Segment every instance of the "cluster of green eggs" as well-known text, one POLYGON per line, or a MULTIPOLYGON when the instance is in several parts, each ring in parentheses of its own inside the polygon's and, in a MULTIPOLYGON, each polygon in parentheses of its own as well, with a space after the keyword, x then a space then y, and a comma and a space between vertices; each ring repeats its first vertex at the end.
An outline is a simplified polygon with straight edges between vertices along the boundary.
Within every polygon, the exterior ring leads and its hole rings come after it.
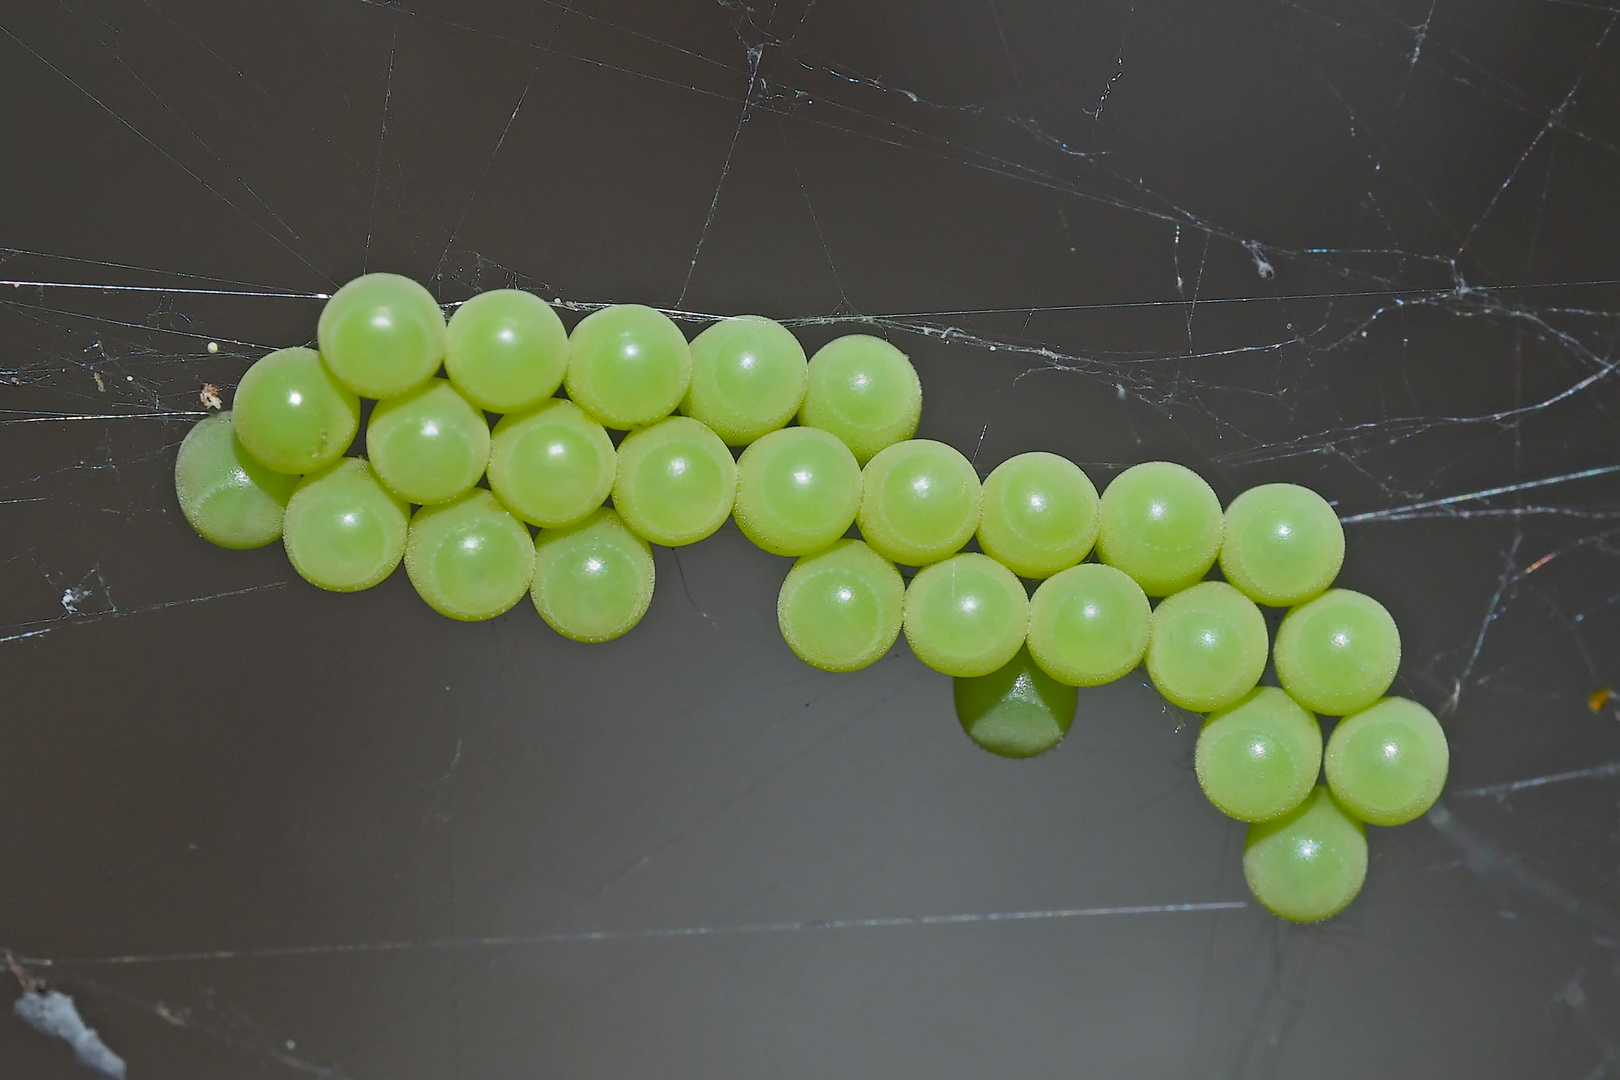
POLYGON ((665 315, 643 305, 606 306, 567 331, 549 305, 522 290, 490 291, 458 306, 450 320, 423 286, 393 274, 370 274, 344 285, 322 309, 317 349, 288 348, 264 356, 243 375, 230 411, 202 420, 180 446, 175 483, 186 519, 210 542, 238 549, 282 541, 296 572, 322 589, 353 592, 381 583, 403 561, 416 592, 436 611, 461 621, 494 618, 528 595, 546 624, 574 641, 605 642, 632 630, 650 605, 655 575, 650 545, 683 546, 709 537, 730 517, 760 549, 795 559, 777 598, 780 632, 796 655, 824 671, 856 671, 884 656, 902 633, 918 659, 955 679, 958 719, 976 743, 1004 756, 1025 757, 1053 748, 1071 726, 1080 689, 1116 680, 1140 666, 1168 702, 1207 715, 1195 752, 1198 782, 1217 809, 1250 825, 1243 866, 1252 892, 1272 912, 1302 922, 1338 913, 1359 892, 1368 866, 1364 823, 1396 825, 1420 816, 1437 798, 1448 768, 1447 740, 1434 716, 1417 703, 1387 695, 1400 661, 1399 635, 1390 614, 1370 596, 1331 587, 1344 557, 1344 536, 1331 506, 1305 487, 1275 483, 1246 491, 1225 508, 1196 472, 1164 461, 1127 468, 1100 493, 1078 465, 1048 452, 1017 455, 984 478, 954 447, 914 437, 921 415, 921 381, 904 353, 875 336, 840 336, 809 357, 789 330, 759 315, 722 319, 689 341, 665 315), (346 456, 359 435, 363 396, 377 401, 364 428, 365 456, 346 456), (1260 605, 1287 609, 1273 646, 1260 605), (1259 686, 1270 655, 1281 687, 1259 686), (1316 714, 1341 718, 1325 743, 1316 714))

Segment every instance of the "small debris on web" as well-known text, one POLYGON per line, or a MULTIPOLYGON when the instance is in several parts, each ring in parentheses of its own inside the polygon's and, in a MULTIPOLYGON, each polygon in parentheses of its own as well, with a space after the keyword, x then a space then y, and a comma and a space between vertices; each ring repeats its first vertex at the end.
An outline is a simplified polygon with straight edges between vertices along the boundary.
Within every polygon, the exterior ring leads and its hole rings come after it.
POLYGON ((207 345, 207 352, 211 354, 215 354, 219 352, 219 343, 210 340, 207 345))
POLYGON ((90 591, 80 586, 75 586, 65 589, 61 598, 61 603, 65 613, 69 615, 78 614, 78 605, 90 597, 90 591))
POLYGON ((106 386, 104 380, 99 372, 92 372, 92 375, 97 387, 98 392, 106 392, 106 386))
POLYGON ((27 1025, 41 1034, 65 1041, 72 1047, 76 1060, 87 1069, 112 1080, 124 1080, 126 1073, 125 1061, 104 1044, 95 1030, 85 1024, 71 997, 57 990, 25 989, 24 994, 13 1003, 13 1013, 27 1025))
POLYGON ((218 387, 210 383, 205 383, 202 388, 199 395, 200 403, 208 409, 213 410, 222 409, 223 404, 218 387))
POLYGON ((1256 241, 1243 241, 1242 245, 1250 255, 1255 265, 1256 270, 1260 278, 1269 280, 1275 276, 1275 269, 1271 262, 1265 257, 1260 243, 1256 241))
POLYGON ((1609 701, 1612 695, 1612 690, 1607 687, 1601 687, 1593 692, 1588 699, 1589 710, 1595 713, 1600 711, 1609 701))

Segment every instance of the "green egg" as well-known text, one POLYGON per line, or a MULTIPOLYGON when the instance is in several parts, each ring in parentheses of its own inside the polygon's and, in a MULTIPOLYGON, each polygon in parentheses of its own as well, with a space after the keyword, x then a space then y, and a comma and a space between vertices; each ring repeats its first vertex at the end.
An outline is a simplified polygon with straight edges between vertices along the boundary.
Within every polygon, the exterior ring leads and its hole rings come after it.
POLYGON ((580 522, 567 527, 542 530, 535 542, 535 566, 531 594, 533 603, 544 621, 560 634, 578 642, 597 643, 619 638, 637 625, 650 606, 655 585, 655 563, 648 543, 630 531, 613 509, 600 508, 580 522))
POLYGON ((1064 570, 1042 582, 1030 599, 1028 647, 1035 662, 1050 676, 1070 686, 1099 686, 1119 679, 1140 665, 1149 642, 1152 614, 1150 603, 1138 584, 1122 571, 1098 563, 1086 563, 1064 570))
POLYGON ((358 397, 336 381, 316 351, 305 348, 292 348, 274 351, 254 363, 245 373, 235 393, 233 403, 233 424, 237 438, 249 454, 272 471, 291 474, 305 474, 318 471, 340 458, 350 446, 358 429, 360 410, 358 397))
POLYGON ((1410 822, 1426 813, 1439 797, 1449 770, 1449 748, 1443 729, 1433 713, 1415 701, 1390 696, 1338 722, 1329 740, 1325 762, 1326 779, 1341 807, 1366 823, 1392 827, 1410 822))
POLYGON ((1098 531, 1099 499, 1095 487, 1078 465, 1057 455, 1041 452, 1020 454, 999 465, 984 482, 981 516, 976 533, 982 550, 1025 579, 1044 579, 1081 562, 1092 549, 1098 531))
POLYGON ((1235 704, 1213 712, 1203 723, 1195 754, 1196 775, 1208 800, 1225 814, 1239 820, 1254 822, 1277 818, 1298 806, 1312 791, 1321 772, 1323 741, 1318 720, 1277 687, 1257 687, 1235 704))
POLYGON ((742 315, 723 320, 702 331, 690 344, 693 374, 679 411, 710 426, 729 446, 745 446, 785 425, 796 415, 803 401, 809 374, 804 350, 792 333, 778 323, 759 315, 742 315))
POLYGON ((1266 484, 1241 493, 1226 509, 1219 562, 1225 579, 1258 603, 1278 607, 1296 606, 1323 593, 1332 583, 1342 565, 1345 548, 1343 531, 1335 512, 1322 497, 1309 489, 1291 484, 1266 484))
POLYGON ((1222 514, 1219 500, 1207 483, 1191 470, 1171 462, 1148 462, 1125 470, 1105 488, 1099 504, 1099 530, 1096 542, 1096 558, 1131 575, 1151 598, 1169 596, 1199 582, 1216 562, 1222 539, 1222 514))
POLYGON ((605 429, 568 400, 548 398, 535 409, 503 416, 493 430, 488 471, 491 490, 515 513, 528 523, 547 528, 561 528, 583 520, 603 504, 611 491, 616 473, 616 451, 605 429))
POLYGON ((919 377, 906 355, 883 339, 865 335, 847 335, 833 340, 816 352, 809 363, 807 389, 798 417, 802 425, 826 430, 843 440, 863 466, 884 448, 914 436, 921 418, 922 394, 919 377))
POLYGON ((230 411, 204 418, 187 433, 178 453, 175 472, 176 493, 184 517, 201 536, 219 546, 236 549, 258 548, 281 537, 286 504, 299 480, 294 476, 271 471, 247 453, 235 436, 230 411))
POLYGON ((1248 826, 1243 862, 1245 880, 1256 899, 1268 910, 1281 918, 1298 923, 1318 922, 1338 914, 1354 900, 1365 880, 1368 864, 1368 850, 1364 826, 1339 807, 1326 786, 1318 785, 1298 807, 1281 817, 1248 826))
POLYGON ((885 655, 898 638, 902 627, 905 584, 896 567, 859 540, 836 540, 828 549, 798 559, 788 574, 779 593, 777 612, 781 634, 792 651, 810 665, 830 672, 849 672, 867 667, 885 655))
POLYGON ((576 326, 569 340, 569 361, 564 383, 570 399, 600 424, 610 429, 627 430, 651 425, 672 413, 686 395, 692 372, 690 347, 678 327, 659 311, 640 305, 614 305, 590 314, 576 326))
POLYGON ((631 529, 650 542, 672 547, 695 543, 717 531, 732 511, 735 497, 737 468, 729 450, 715 433, 696 420, 677 415, 628 435, 620 445, 612 500, 617 511, 631 529))
POLYGON ((905 593, 903 629, 912 651, 924 664, 940 672, 960 679, 988 675, 1010 662, 1025 641, 1028 622, 1028 601, 1023 586, 1011 571, 983 554, 966 553, 938 562, 916 573, 905 593))
POLYGON ((1401 650, 1398 628, 1387 610, 1373 598, 1351 590, 1333 589, 1287 613, 1279 628, 1274 655, 1278 680, 1299 703, 1317 713, 1341 716, 1369 708, 1391 687, 1399 666, 1401 650))
POLYGON ((533 409, 561 386, 568 362, 568 335, 559 317, 542 299, 522 290, 503 289, 479 294, 461 305, 449 320, 444 366, 450 382, 473 405, 490 412, 506 414, 533 409))
POLYGON ((397 396, 421 384, 436 372, 446 356, 448 334, 444 315, 433 295, 414 280, 395 274, 374 272, 345 283, 324 305, 317 324, 320 352, 338 379, 356 394, 379 399, 397 396))
POLYGON ((484 473, 490 456, 490 431, 484 415, 469 404, 446 379, 434 378, 403 395, 378 402, 368 422, 366 437, 367 453, 380 479, 402 498, 411 503, 434 504, 451 500, 469 491, 484 473))
POLYGON ((1009 663, 986 676, 954 679, 954 700, 959 721, 970 738, 982 748, 1004 757, 1023 758, 1039 755, 1055 747, 1069 731, 1077 706, 1077 689, 1054 680, 1037 666, 1026 649, 1021 649, 1009 663))
POLYGON ((1155 688, 1171 703, 1191 711, 1204 712, 1222 709, 1237 703, 1255 687, 1265 668, 1269 641, 1264 618, 1255 604, 1227 583, 1210 581, 1195 585, 1163 600, 1154 611, 1145 665, 1155 688))
POLYGON ((366 459, 345 457, 322 472, 303 478, 288 503, 282 537, 293 568, 308 582, 330 591, 349 592, 370 588, 387 578, 398 566, 405 551, 407 535, 407 505, 378 483, 366 459))
POLYGON ((971 463, 953 447, 931 440, 907 440, 888 447, 869 460, 863 472, 862 497, 857 519, 862 536, 880 555, 906 566, 924 566, 944 559, 961 549, 972 536, 979 523, 982 497, 980 481, 971 463))
POLYGON ((844 534, 855 520, 862 496, 862 472, 851 451, 832 435, 817 429, 794 427, 765 434, 744 451, 738 463, 737 493, 733 513, 741 532, 763 550, 783 556, 802 556, 825 549, 844 534))
POLYGON ((419 596, 436 612, 461 621, 488 620, 513 607, 530 588, 536 552, 528 530, 513 517, 488 490, 478 488, 450 502, 419 509, 411 520, 405 556, 406 571, 419 596))

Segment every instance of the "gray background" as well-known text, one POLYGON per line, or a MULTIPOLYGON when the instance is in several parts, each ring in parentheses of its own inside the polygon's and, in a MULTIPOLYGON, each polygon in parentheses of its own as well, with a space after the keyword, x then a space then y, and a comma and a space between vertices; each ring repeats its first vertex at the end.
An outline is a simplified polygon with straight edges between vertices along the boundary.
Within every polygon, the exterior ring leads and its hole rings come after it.
MULTIPOLYGON (((1571 1077, 1620 1075, 1620 732, 1614 705, 1590 697, 1615 680, 1620 591, 1615 338, 1620 322, 1620 14, 1597 0, 1282 0, 1107 3, 1018 0, 575 2, 68 0, 0 5, 0 243, 0 942, 73 995, 135 1077, 1571 1077), (1399 689, 1444 715, 1455 758, 1443 809, 1408 827, 1373 831, 1367 889, 1347 914, 1315 928, 1282 925, 1245 900, 1239 826, 1205 804, 1190 771, 1196 725, 1133 678, 1084 695, 1072 735, 1048 757, 1018 764, 977 751, 953 719, 949 683, 898 648, 864 673, 830 677, 802 666, 778 639, 773 600, 788 563, 752 549, 734 529, 659 559, 653 609, 628 639, 589 648, 558 639, 526 603, 487 625, 455 625, 418 602, 402 572, 366 595, 325 595, 296 579, 279 548, 227 553, 194 537, 174 505, 171 465, 207 381, 229 390, 259 354, 312 339, 321 295, 366 268, 427 280, 446 303, 512 284, 573 306, 633 300, 694 317, 754 311, 789 321, 811 349, 841 332, 880 332, 913 356, 926 392, 921 433, 971 453, 982 473, 1022 450, 1060 451, 1104 483, 1124 465, 1161 456, 1195 466, 1228 498, 1253 483, 1302 481, 1330 496, 1349 523, 1344 584, 1379 596, 1403 627, 1399 689)), ((80 1076, 65 1048, 0 1016, 0 1074, 80 1076)))

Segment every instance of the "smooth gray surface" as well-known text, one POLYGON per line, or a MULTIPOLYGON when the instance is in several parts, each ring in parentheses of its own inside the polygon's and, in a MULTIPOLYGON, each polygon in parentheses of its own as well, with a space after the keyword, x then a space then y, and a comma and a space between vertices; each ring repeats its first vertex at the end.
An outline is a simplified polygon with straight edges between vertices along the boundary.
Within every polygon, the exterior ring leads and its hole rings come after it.
MULTIPOLYGON (((0 687, 0 942, 70 994, 135 1077, 391 1077, 1602 1077, 1620 1072, 1620 729, 1593 693, 1619 680, 1615 336, 1620 329, 1620 14, 1598 2, 964 2, 227 4, 93 0, 0 10, 0 687), (1369 884, 1348 913, 1317 928, 1281 925, 1254 906, 1164 911, 1245 900, 1239 826, 1206 805, 1190 773, 1195 724, 1133 678, 1087 695, 1067 742, 1029 763, 993 759, 961 736, 948 685, 900 647, 865 673, 830 677, 803 667, 778 639, 773 600, 788 562, 754 551, 734 529, 658 560, 659 590, 643 626, 607 647, 562 642, 526 604, 487 625, 453 625, 420 604, 402 573, 363 596, 323 595, 295 578, 279 548, 227 553, 194 537, 173 503, 172 461, 207 381, 229 390, 259 354, 312 339, 321 294, 368 267, 429 280, 446 303, 512 283, 571 304, 644 302, 702 317, 753 311, 790 321, 809 348, 847 331, 881 332, 913 356, 926 390, 922 433, 972 453, 982 472, 1026 449, 1067 453, 1102 483, 1128 463, 1164 456, 1197 467, 1227 500, 1250 484, 1298 480, 1326 493, 1350 521, 1344 584, 1379 596, 1401 623, 1406 655, 1397 689, 1443 712, 1455 755, 1443 812, 1373 837, 1369 884)), ((0 1075, 80 1076, 69 1051, 0 1018, 0 1075)))

